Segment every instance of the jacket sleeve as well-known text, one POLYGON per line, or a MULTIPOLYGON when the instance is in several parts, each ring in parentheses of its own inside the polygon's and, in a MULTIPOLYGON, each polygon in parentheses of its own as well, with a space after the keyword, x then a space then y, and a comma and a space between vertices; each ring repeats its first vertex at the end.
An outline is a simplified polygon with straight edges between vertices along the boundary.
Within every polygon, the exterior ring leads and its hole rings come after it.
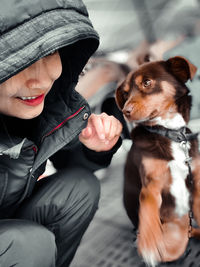
POLYGON ((116 144, 111 150, 102 152, 96 152, 87 148, 81 143, 80 143, 78 138, 77 138, 69 145, 68 145, 61 150, 54 154, 50 159, 56 169, 60 169, 68 167, 78 167, 78 166, 90 169, 91 171, 95 171, 102 168, 106 168, 110 163, 114 154, 118 149, 121 145, 122 141, 120 137, 118 141, 116 144))

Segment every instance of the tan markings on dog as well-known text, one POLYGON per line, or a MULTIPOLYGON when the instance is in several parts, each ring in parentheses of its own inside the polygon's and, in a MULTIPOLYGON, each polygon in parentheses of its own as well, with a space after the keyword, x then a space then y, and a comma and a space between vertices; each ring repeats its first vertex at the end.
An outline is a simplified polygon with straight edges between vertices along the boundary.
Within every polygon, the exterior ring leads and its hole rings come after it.
MULTIPOLYGON (((160 85, 164 93, 152 94, 147 94, 145 95, 141 93, 141 90, 143 93, 149 89, 144 89, 142 85, 143 77, 142 75, 138 75, 135 79, 135 81, 140 90, 140 91, 136 90, 132 90, 128 100, 124 106, 124 111, 128 107, 132 106, 132 111, 130 115, 127 119, 130 121, 143 120, 141 119, 152 118, 156 116, 162 116, 163 119, 172 117, 174 112, 176 112, 176 106, 174 102, 175 88, 169 83, 165 81, 161 82, 160 85)), ((128 92, 130 89, 129 81, 131 77, 130 75, 123 90, 128 92)), ((155 85, 155 81, 151 80, 152 81, 151 88, 155 85)))
POLYGON ((132 78, 133 72, 130 72, 127 77, 125 81, 125 83, 123 89, 125 92, 129 92, 130 88, 130 82, 132 78))
POLYGON ((168 163, 166 160, 151 158, 147 157, 143 157, 142 160, 142 164, 144 168, 145 172, 145 178, 143 181, 144 184, 143 185, 148 187, 148 186, 157 188, 159 191, 160 193, 166 184, 170 186, 171 182, 170 169, 169 171, 168 163))
POLYGON ((135 82, 138 87, 142 84, 143 78, 143 76, 142 75, 138 75, 135 79, 135 82))
POLYGON ((166 81, 162 81, 161 80, 160 85, 163 90, 163 92, 164 92, 169 96, 174 96, 176 92, 176 90, 173 85, 166 81))
POLYGON ((130 88, 130 84, 127 82, 126 82, 123 88, 124 92, 129 92, 130 88))
POLYGON ((131 94, 127 102, 125 103, 124 107, 126 110, 126 107, 132 105, 133 108, 129 118, 127 119, 130 121, 139 120, 151 117, 153 113, 157 116, 168 116, 167 114, 169 113, 169 109, 173 109, 171 108, 174 107, 174 101, 172 97, 165 97, 165 95, 161 94, 151 95, 147 95, 143 96, 139 91, 135 92, 133 93, 135 94, 131 94))

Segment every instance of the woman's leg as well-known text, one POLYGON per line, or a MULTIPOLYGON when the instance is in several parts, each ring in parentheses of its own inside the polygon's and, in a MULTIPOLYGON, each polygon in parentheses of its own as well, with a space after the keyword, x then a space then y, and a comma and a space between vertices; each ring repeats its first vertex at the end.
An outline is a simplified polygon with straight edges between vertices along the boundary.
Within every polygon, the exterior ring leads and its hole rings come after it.
POLYGON ((67 267, 72 260, 83 235, 92 219, 98 207, 98 204, 100 192, 100 188, 98 180, 92 173, 85 169, 81 168, 75 168, 71 169, 63 169, 52 175, 39 181, 31 197, 24 202, 17 214, 17 218, 23 218, 35 221, 45 226, 55 234, 57 249, 57 267, 67 267))
POLYGON ((28 221, 24 220, 10 219, 12 220, 7 219, 3 220, 0 220, 0 267, 12 267, 16 266, 25 267, 40 267, 38 266, 47 267, 55 267, 56 253, 55 237, 51 232, 44 227, 33 222, 28 221))

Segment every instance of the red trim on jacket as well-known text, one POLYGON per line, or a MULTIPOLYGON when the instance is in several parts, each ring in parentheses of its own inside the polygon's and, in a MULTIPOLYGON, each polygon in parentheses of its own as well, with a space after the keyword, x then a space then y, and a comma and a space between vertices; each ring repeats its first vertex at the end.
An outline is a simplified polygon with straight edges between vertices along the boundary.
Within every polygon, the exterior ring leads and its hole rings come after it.
POLYGON ((53 129, 48 133, 46 134, 45 135, 42 139, 46 137, 51 134, 58 129, 67 121, 74 117, 81 111, 82 111, 85 106, 82 107, 78 109, 80 110, 77 111, 73 114, 68 117, 53 129))
POLYGON ((33 150, 36 154, 37 152, 37 147, 35 146, 33 146, 33 150))

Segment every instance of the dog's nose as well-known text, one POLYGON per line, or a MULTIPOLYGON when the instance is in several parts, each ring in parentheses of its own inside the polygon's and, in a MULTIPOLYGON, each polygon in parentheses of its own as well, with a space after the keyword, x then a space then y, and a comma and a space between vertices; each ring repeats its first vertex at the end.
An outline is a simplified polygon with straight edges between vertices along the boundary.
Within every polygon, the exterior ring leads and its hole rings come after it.
POLYGON ((126 106, 123 110, 124 115, 128 117, 129 116, 130 116, 133 109, 134 108, 130 105, 126 106))

